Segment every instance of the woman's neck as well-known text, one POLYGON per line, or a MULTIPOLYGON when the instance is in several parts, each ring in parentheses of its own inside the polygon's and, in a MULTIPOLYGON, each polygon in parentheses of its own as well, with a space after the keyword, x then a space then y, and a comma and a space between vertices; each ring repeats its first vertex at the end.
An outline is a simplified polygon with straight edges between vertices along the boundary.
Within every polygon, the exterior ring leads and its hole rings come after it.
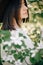
MULTIPOLYGON (((17 24, 15 19, 13 19, 13 25, 15 29, 18 29, 22 27, 20 27, 21 25, 20 26, 17 24)), ((21 24, 21 21, 19 21, 19 24, 21 24)))

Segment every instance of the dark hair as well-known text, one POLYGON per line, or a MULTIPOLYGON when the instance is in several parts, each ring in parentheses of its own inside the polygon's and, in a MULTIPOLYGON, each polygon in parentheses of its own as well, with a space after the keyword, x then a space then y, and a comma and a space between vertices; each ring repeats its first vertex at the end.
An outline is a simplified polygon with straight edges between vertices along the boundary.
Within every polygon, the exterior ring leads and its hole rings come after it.
MULTIPOLYGON (((16 23, 20 26, 19 21, 20 17, 20 13, 21 3, 22 0, 10 0, 9 3, 6 8, 4 12, 3 20, 3 24, 2 29, 5 30, 14 29, 13 24, 12 26, 13 21, 12 23, 13 17, 16 19, 16 23)), ((26 0, 24 0, 26 7, 27 5, 26 0)), ((23 20, 24 22, 24 19, 23 20)))

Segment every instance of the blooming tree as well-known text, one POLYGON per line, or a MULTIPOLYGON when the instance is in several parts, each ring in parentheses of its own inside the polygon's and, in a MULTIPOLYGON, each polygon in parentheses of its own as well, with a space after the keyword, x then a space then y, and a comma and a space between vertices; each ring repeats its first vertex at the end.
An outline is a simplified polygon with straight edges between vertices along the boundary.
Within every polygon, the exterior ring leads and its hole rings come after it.
POLYGON ((13 31, 15 30, 10 31, 6 30, 8 31, 4 31, 0 30, 0 36, 1 50, 1 61, 4 62, 2 61, 6 62, 6 61, 13 64, 18 65, 16 64, 20 65, 18 64, 22 65, 22 63, 24 60, 26 61, 27 65, 28 65, 27 61, 25 59, 27 58, 25 57, 29 57, 29 59, 32 65, 33 64, 34 64, 40 60, 43 55, 43 51, 42 53, 43 49, 43 43, 37 43, 37 46, 35 48, 35 43, 32 42, 31 45, 28 39, 28 34, 27 36, 24 32, 23 34, 24 31, 20 30, 13 31), (4 50, 4 54, 2 54, 3 52, 4 50), (26 45, 28 44, 28 46, 26 45), (25 40, 26 40, 26 41, 25 42, 25 40), (27 41, 27 44, 26 43, 27 41), (3 57, 3 55, 4 55, 4 56, 3 57))

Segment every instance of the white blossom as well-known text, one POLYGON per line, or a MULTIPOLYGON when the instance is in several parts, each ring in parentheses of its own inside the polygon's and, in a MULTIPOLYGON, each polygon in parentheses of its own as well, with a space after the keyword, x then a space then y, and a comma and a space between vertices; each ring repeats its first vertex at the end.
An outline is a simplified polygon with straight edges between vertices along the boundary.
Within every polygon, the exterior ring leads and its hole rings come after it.
POLYGON ((38 43, 38 45, 37 49, 43 49, 43 41, 40 41, 40 43, 38 43))
POLYGON ((27 45, 27 47, 33 49, 34 47, 34 43, 27 35, 27 39, 23 40, 25 41, 25 45, 27 45))
POLYGON ((33 6, 29 4, 28 7, 30 8, 34 7, 33 6))
POLYGON ((5 45, 10 44, 8 43, 10 42, 6 41, 2 43, 5 45))
POLYGON ((35 56, 38 51, 37 49, 29 51, 32 53, 31 57, 35 57, 35 56))
MULTIPOLYGON (((36 54, 39 51, 39 49, 42 49, 43 48, 43 43, 41 41, 40 44, 38 43, 38 47, 36 49, 34 49, 34 42, 29 38, 29 36, 27 35, 27 32, 25 32, 26 30, 23 30, 23 29, 12 30, 12 31, 10 31, 11 32, 10 41, 5 41, 5 42, 3 42, 3 45, 8 45, 8 46, 11 46, 12 45, 12 47, 9 50, 7 49, 7 46, 4 51, 7 51, 8 50, 10 52, 7 54, 7 52, 5 52, 4 56, 2 56, 2 59, 6 61, 10 61, 10 62, 16 61, 14 62, 15 65, 22 65, 22 63, 20 62, 20 59, 19 60, 15 60, 15 58, 13 57, 13 53, 10 53, 11 52, 11 50, 16 50, 13 46, 12 43, 15 44, 15 45, 18 44, 18 45, 21 45, 21 49, 17 49, 16 53, 18 53, 19 51, 22 51, 23 52, 22 50, 24 50, 24 52, 26 51, 24 49, 26 48, 22 46, 22 41, 24 41, 24 44, 27 46, 26 49, 28 49, 28 50, 31 49, 31 51, 28 52, 32 53, 31 57, 35 57, 36 54), (23 35, 19 36, 20 33, 23 35), (25 36, 26 38, 23 37, 25 36), (11 54, 10 56, 9 54, 11 54), (21 41, 21 40, 23 40, 21 41), (33 49, 34 49, 34 50, 33 49), (18 51, 18 52, 17 52, 18 51)), ((31 34, 35 29, 33 25, 31 26, 31 29, 32 29, 31 34)), ((39 33, 39 31, 36 32, 39 33)), ((36 36, 36 33, 34 37, 36 36)))
POLYGON ((11 32, 11 36, 18 38, 19 34, 18 35, 18 31, 12 30, 11 32))
POLYGON ((6 57, 6 61, 11 61, 9 62, 15 61, 14 57, 12 56, 14 55, 9 55, 6 57))
POLYGON ((5 51, 8 51, 8 48, 6 46, 5 51))
POLYGON ((15 43, 13 44, 17 44, 21 45, 22 43, 19 38, 18 36, 18 38, 12 37, 9 38, 15 43))
POLYGON ((3 53, 2 58, 5 62, 7 56, 4 54, 3 53), (3 57, 3 55, 4 55, 4 56, 3 57))
POLYGON ((39 30, 36 31, 38 35, 39 33, 40 35, 40 31, 39 30))
POLYGON ((4 44, 2 45, 6 45, 11 46, 11 42, 10 41, 6 41, 2 43, 4 44))
POLYGON ((21 65, 23 64, 19 61, 21 60, 17 60, 16 62, 15 60, 15 65, 21 65))
POLYGON ((36 54, 34 52, 31 56, 31 57, 35 57, 36 54))

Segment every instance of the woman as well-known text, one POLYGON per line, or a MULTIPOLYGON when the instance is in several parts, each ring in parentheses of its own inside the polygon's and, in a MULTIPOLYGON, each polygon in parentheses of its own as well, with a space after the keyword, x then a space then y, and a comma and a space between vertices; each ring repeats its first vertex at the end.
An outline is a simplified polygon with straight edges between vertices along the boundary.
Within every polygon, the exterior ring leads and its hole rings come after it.
POLYGON ((18 28, 22 27, 21 26, 21 23, 23 22, 20 22, 26 18, 28 18, 28 12, 26 0, 11 0, 6 8, 4 12, 3 20, 1 21, 3 21, 3 25, 2 29, 5 30, 10 30, 13 29, 11 30, 18 28))
MULTIPOLYGON (((33 43, 30 38, 29 38, 25 32, 21 27, 22 20, 24 23, 25 19, 28 19, 28 10, 26 0, 10 0, 10 1, 6 9, 5 10, 3 19, 3 23, 2 30, 8 30, 13 31, 11 30, 18 31, 20 32, 20 30, 22 34, 23 32, 23 36, 24 35, 28 38, 24 40, 26 41, 25 42, 27 46, 32 48, 32 43, 33 43), (28 45, 28 43, 29 43, 29 44, 28 45)), ((27 65, 25 62, 25 61, 21 64, 23 65, 27 65)), ((29 63, 28 60, 28 58, 26 59, 27 63, 29 63)))

